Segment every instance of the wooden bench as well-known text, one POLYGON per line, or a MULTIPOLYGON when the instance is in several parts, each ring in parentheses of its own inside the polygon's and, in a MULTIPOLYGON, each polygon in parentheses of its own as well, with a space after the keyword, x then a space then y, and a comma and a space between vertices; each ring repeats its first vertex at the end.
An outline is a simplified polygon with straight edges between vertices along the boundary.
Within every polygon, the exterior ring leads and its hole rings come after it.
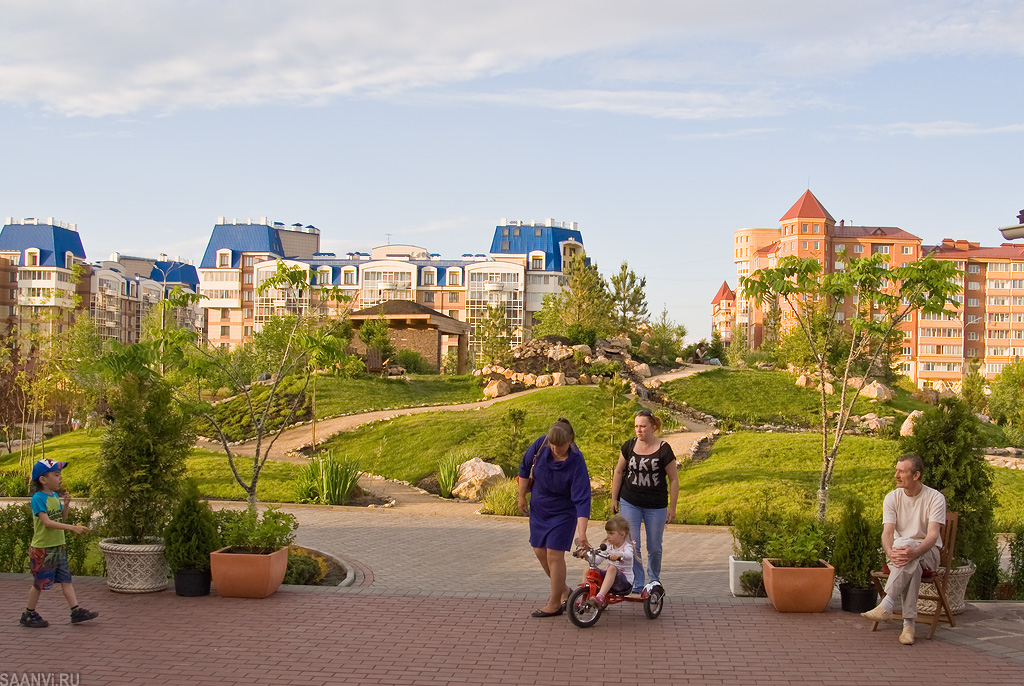
MULTIPOLYGON (((917 599, 935 602, 935 612, 928 614, 919 611, 919 616, 930 618, 931 628, 926 638, 932 639, 939 622, 946 622, 952 627, 956 626, 955 619, 950 611, 946 593, 952 568, 957 530, 958 512, 946 512, 946 523, 940 528, 940 538, 943 544, 940 550, 940 562, 938 571, 925 570, 922 576, 922 590, 917 599), (924 594, 924 584, 931 584, 937 591, 933 594, 924 594)), ((872 577, 881 599, 886 595, 884 587, 890 573, 886 564, 882 571, 872 572, 872 577)), ((902 615, 894 612, 893 619, 902 619, 902 615)), ((872 631, 877 629, 879 622, 875 621, 872 627, 872 631)))

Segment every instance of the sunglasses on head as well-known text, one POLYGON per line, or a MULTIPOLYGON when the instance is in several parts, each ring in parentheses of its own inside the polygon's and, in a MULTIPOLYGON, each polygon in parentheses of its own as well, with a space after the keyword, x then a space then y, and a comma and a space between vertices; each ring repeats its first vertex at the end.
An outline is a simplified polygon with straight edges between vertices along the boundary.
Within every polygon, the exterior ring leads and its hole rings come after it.
POLYGON ((638 411, 635 416, 638 416, 653 417, 653 414, 651 410, 645 409, 641 409, 643 410, 638 411))

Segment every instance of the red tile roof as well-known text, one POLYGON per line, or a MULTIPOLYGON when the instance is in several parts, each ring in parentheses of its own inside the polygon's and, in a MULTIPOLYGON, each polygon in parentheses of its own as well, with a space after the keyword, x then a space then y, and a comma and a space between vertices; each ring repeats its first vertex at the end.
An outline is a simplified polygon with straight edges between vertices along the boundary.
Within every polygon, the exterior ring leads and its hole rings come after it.
POLYGON ((784 221, 794 218, 816 218, 828 220, 834 223, 836 221, 821 204, 809 189, 808 189, 779 221, 784 221))
POLYGON ((872 238, 882 240, 921 240, 918 236, 912 234, 897 227, 890 227, 838 225, 834 227, 833 236, 837 238, 870 239, 872 238))
POLYGON ((735 301, 735 294, 729 287, 725 280, 717 293, 711 302, 712 305, 717 304, 724 299, 725 300, 730 300, 735 301))
POLYGON ((962 247, 958 248, 952 245, 943 245, 922 247, 923 254, 932 254, 939 259, 973 259, 978 258, 1019 260, 1024 259, 1024 244, 1003 244, 997 247, 982 247, 975 243, 969 244, 965 241, 960 241, 962 247))
POLYGON ((762 247, 755 251, 754 255, 766 255, 774 253, 778 251, 780 247, 781 243, 777 241, 762 247))

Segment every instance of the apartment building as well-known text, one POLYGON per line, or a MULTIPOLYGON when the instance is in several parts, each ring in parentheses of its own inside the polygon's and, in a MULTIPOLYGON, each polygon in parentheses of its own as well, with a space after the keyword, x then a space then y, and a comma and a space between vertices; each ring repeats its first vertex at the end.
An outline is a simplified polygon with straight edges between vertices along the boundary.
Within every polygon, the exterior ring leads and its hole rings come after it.
POLYGON ((736 316, 736 296, 733 290, 729 287, 727 282, 724 282, 712 301, 712 331, 719 333, 723 342, 727 345, 732 342, 733 332, 733 326, 736 316))
MULTIPOLYGON (((413 301, 471 326, 470 349, 479 350, 474 334, 489 305, 502 304, 513 335, 513 344, 522 343, 546 293, 558 292, 564 282, 562 264, 583 249, 582 237, 575 223, 556 222, 552 219, 536 222, 502 220, 494 232, 490 253, 464 253, 460 259, 447 260, 419 246, 401 244, 374 247, 371 252, 351 252, 343 256, 319 251, 319 232, 315 227, 269 222, 264 218, 226 223, 222 219, 216 224, 199 269, 200 291, 209 298, 204 303, 210 344, 231 348, 244 342, 271 317, 319 309, 330 315, 338 307, 325 302, 321 295, 324 288, 336 288, 349 297, 343 308, 361 311, 392 300, 413 301), (292 293, 277 289, 261 291, 259 286, 276 271, 278 261, 313 272, 312 287, 308 293, 292 293)), ((441 344, 441 356, 459 348, 458 335, 445 335, 441 344)))
POLYGON ((15 220, 9 216, 0 233, 0 261, 4 262, 0 278, 7 277, 0 287, 5 293, 4 303, 9 321, 21 331, 31 331, 45 334, 51 331, 59 333, 72 323, 76 300, 74 267, 84 263, 85 253, 76 225, 58 221, 52 218, 43 219, 29 218, 15 220))

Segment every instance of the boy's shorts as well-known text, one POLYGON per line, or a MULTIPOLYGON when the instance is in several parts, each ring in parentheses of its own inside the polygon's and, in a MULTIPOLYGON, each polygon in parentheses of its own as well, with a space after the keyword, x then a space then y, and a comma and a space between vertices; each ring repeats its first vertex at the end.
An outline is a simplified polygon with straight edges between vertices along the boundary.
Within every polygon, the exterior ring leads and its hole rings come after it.
MULTIPOLYGON (((625 579, 624 575, 617 574, 612 586, 609 590, 610 593, 617 595, 629 595, 632 591, 633 585, 631 581, 625 579)), ((606 574, 606 570, 602 569, 600 570, 603 581, 606 574)))
POLYGON ((64 545, 44 548, 29 547, 30 567, 33 578, 33 586, 41 591, 50 589, 54 583, 70 583, 72 579, 64 545))

